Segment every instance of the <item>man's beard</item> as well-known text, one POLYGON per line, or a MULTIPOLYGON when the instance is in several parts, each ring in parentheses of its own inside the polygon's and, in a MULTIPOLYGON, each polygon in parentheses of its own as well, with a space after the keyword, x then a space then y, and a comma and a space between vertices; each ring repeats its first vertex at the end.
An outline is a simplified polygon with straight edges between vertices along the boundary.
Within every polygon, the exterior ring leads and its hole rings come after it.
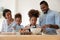
POLYGON ((45 13, 44 11, 44 14, 48 14, 47 13, 49 9, 47 9, 45 13))

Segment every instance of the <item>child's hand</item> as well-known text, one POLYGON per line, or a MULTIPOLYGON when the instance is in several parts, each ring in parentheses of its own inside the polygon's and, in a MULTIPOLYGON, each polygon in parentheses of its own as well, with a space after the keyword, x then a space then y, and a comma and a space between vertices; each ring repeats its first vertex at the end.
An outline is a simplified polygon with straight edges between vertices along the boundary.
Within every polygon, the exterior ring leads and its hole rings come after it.
POLYGON ((22 32, 26 32, 25 29, 20 29, 19 32, 24 33, 22 32))

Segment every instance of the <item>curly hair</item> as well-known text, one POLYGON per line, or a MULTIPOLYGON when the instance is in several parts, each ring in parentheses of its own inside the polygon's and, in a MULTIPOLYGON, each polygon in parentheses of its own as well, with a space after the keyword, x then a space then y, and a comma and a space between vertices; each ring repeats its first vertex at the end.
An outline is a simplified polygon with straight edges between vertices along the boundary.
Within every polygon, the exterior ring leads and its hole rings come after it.
POLYGON ((39 16, 39 11, 34 9, 31 9, 28 13, 28 15, 31 19, 31 17, 35 17, 38 18, 39 16))

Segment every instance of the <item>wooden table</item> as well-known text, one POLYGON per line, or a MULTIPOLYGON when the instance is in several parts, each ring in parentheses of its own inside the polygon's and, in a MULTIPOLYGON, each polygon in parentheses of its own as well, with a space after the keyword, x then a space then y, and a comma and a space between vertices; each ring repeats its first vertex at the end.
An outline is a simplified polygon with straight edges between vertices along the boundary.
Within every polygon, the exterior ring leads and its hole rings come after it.
POLYGON ((0 35, 0 40, 60 40, 60 35, 0 35))

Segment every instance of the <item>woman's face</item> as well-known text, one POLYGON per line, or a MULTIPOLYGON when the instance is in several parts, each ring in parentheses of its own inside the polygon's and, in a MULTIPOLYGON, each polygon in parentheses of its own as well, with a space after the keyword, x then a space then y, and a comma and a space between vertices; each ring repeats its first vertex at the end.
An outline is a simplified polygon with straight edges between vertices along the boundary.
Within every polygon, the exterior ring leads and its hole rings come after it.
POLYGON ((11 12, 6 12, 5 17, 6 19, 10 20, 12 17, 11 12))
POLYGON ((30 24, 32 25, 36 25, 37 18, 35 17, 31 17, 30 20, 30 24))

